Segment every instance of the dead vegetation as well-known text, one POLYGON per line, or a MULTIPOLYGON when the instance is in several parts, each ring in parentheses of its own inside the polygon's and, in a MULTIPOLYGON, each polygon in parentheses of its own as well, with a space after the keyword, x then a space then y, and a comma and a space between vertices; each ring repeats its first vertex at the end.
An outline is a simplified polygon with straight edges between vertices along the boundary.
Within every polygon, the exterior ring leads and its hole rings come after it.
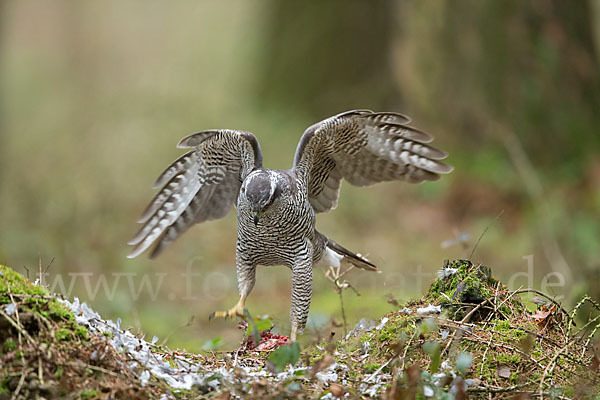
POLYGON ((284 338, 271 334, 264 320, 251 322, 261 333, 248 329, 249 334, 236 351, 195 354, 154 345, 137 338, 139 346, 115 348, 113 335, 129 334, 118 326, 100 334, 91 321, 98 318, 91 316, 83 327, 74 312, 79 304, 64 303, 8 268, 2 266, 0 280, 0 340, 1 344, 0 399, 57 398, 255 398, 289 398, 486 399, 495 398, 594 399, 598 397, 600 360, 594 346, 594 337, 600 325, 600 305, 587 296, 568 312, 551 297, 533 289, 510 290, 492 277, 490 269, 463 259, 445 264, 427 294, 421 299, 397 305, 397 310, 376 321, 363 320, 341 340, 322 340, 301 350, 297 345, 280 347, 284 338), (135 352, 144 347, 159 366, 146 365, 135 352))

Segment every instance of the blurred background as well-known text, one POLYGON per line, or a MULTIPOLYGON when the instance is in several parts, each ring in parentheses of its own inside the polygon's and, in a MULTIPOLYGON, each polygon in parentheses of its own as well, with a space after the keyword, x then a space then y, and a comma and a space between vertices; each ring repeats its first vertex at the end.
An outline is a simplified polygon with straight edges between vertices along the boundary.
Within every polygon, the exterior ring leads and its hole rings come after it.
MULTIPOLYGON (((162 169, 183 152, 174 147, 181 137, 208 128, 237 128, 255 132, 261 143, 267 168, 289 168, 300 133, 314 122, 348 109, 361 108, 410 114, 415 126, 436 135, 435 146, 447 150, 456 171, 437 182, 420 185, 389 183, 361 189, 344 184, 338 209, 318 218, 318 229, 350 249, 367 255, 384 273, 351 272, 346 278, 361 293, 343 292, 348 324, 393 310, 395 301, 421 296, 446 259, 465 258, 491 266, 495 276, 514 287, 541 287, 570 304, 585 291, 600 299, 600 26, 600 1, 565 2, 561 1, 378 1, 282 2, 274 0, 241 1, 51 1, 1 1, 0 72, 0 262, 32 277, 51 263, 46 280, 52 290, 87 301, 106 318, 122 318, 125 326, 168 340, 168 345, 198 352, 206 341, 222 337, 223 349, 234 348, 243 334, 232 321, 207 322, 210 311, 228 308, 238 301, 235 268, 236 217, 232 211, 225 219, 194 227, 158 259, 126 259, 128 239, 138 230, 135 221, 153 194, 152 184, 162 169)), ((284 267, 262 267, 248 305, 254 315, 270 314, 279 332, 289 333, 290 272, 284 267)), ((307 339, 332 331, 342 333, 339 297, 320 269, 314 273, 315 287, 307 339)))

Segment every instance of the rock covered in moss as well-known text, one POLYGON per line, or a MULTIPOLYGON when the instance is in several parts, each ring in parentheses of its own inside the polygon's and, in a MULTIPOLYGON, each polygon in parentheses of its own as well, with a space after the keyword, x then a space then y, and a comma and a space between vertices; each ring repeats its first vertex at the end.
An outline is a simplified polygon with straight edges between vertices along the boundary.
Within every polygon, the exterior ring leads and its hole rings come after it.
MULTIPOLYGON (((489 305, 483 304, 500 292, 508 289, 493 277, 491 268, 480 264, 474 264, 468 260, 455 260, 451 262, 446 262, 438 274, 438 279, 433 282, 426 296, 428 301, 442 306, 452 319, 459 320, 465 317, 474 306, 481 305, 477 312, 470 317, 470 321, 481 320, 488 317, 490 310, 489 305)), ((501 309, 507 313, 498 315, 502 319, 510 310, 506 307, 513 306, 523 310, 523 306, 518 298, 508 300, 511 302, 501 309)))

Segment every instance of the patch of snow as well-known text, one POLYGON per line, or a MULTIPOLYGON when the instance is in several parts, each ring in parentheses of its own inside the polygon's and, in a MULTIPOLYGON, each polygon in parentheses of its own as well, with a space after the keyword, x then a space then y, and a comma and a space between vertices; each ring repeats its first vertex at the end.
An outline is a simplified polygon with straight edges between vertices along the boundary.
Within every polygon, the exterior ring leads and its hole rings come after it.
POLYGON ((206 377, 212 374, 208 371, 201 370, 195 362, 181 357, 172 358, 173 365, 167 360, 168 355, 152 351, 151 347, 159 338, 150 343, 138 338, 129 331, 121 329, 121 322, 120 317, 115 324, 112 320, 103 320, 100 315, 84 303, 81 303, 77 297, 72 302, 58 298, 57 300, 67 306, 76 318, 76 322, 87 327, 91 334, 99 334, 110 333, 110 342, 117 351, 126 353, 134 361, 127 366, 134 371, 141 371, 139 377, 142 385, 147 383, 151 375, 163 380, 170 386, 176 389, 190 390, 196 384, 212 386, 219 383, 215 378, 208 383, 206 377))
POLYGON ((15 303, 10 303, 4 307, 4 311, 7 315, 11 315, 15 313, 16 313, 16 307, 15 303))
POLYGON ((150 374, 149 371, 145 370, 140 375, 140 377, 141 385, 144 386, 147 384, 150 378, 150 374))
MULTIPOLYGON (((228 384, 238 383, 250 385, 261 377, 269 377, 277 382, 299 377, 294 373, 309 370, 299 362, 297 366, 288 366, 283 372, 273 375, 261 365, 248 366, 241 364, 236 365, 236 373, 233 369, 224 366, 216 367, 204 367, 199 361, 176 354, 165 354, 154 350, 154 345, 159 341, 156 336, 149 342, 139 338, 121 327, 121 320, 113 321, 104 319, 84 302, 75 297, 73 302, 58 298, 57 300, 69 308, 74 314, 78 323, 87 327, 91 334, 107 334, 108 340, 117 351, 125 353, 132 361, 126 367, 136 372, 142 385, 147 385, 152 377, 162 380, 175 390, 190 390, 195 384, 217 390, 228 384)), ((371 377, 371 381, 363 383, 362 391, 366 396, 377 397, 392 379, 390 374, 379 371, 371 377)), ((335 363, 315 374, 316 378, 325 384, 339 381, 349 367, 342 363, 335 363)), ((347 336, 358 335, 371 330, 383 328, 390 319, 384 318, 377 323, 363 318, 347 336)), ((363 345, 364 352, 368 354, 371 346, 367 340, 363 345)), ((173 396, 164 396, 160 399, 171 399, 173 396)))
POLYGON ((382 385, 378 384, 374 384, 376 385, 373 385, 363 392, 367 395, 371 397, 375 397, 377 396, 379 391, 382 389, 382 385))
POLYGON ((384 317, 379 324, 379 325, 376 326, 375 329, 378 330, 382 329, 388 321, 389 319, 388 317, 384 317))
POLYGON ((361 334, 369 331, 375 327, 376 325, 374 321, 372 320, 367 320, 366 318, 362 318, 355 326, 346 336, 346 340, 353 336, 357 336, 361 334))
POLYGON ((371 341, 367 340, 363 343, 362 344, 361 349, 364 354, 368 356, 369 354, 370 346, 370 342, 371 341))
POLYGON ((380 320, 378 324, 375 321, 366 319, 367 318, 362 318, 355 326, 346 336, 347 341, 350 337, 357 336, 370 331, 370 330, 375 329, 379 330, 384 327, 389 320, 389 318, 385 317, 380 320))
POLYGON ((458 268, 445 268, 441 270, 436 271, 439 279, 444 279, 457 273, 458 272, 458 268))
POLYGON ((320 400, 333 400, 341 398, 349 398, 350 396, 350 392, 346 392, 342 397, 336 397, 330 392, 320 397, 320 400))
POLYGON ((434 391, 429 385, 424 385, 423 388, 423 392, 426 397, 433 397, 435 392, 434 391))
POLYGON ((417 314, 421 315, 428 314, 432 314, 441 313, 441 306, 437 306, 430 304, 429 305, 425 307, 421 307, 416 310, 417 314))
POLYGON ((448 359, 446 360, 445 360, 441 363, 440 368, 444 370, 451 369, 452 369, 452 367, 448 359))
POLYGON ((338 375, 335 370, 338 365, 339 364, 335 363, 333 364, 323 371, 317 372, 315 375, 319 380, 325 383, 326 382, 337 382, 338 378, 338 375))

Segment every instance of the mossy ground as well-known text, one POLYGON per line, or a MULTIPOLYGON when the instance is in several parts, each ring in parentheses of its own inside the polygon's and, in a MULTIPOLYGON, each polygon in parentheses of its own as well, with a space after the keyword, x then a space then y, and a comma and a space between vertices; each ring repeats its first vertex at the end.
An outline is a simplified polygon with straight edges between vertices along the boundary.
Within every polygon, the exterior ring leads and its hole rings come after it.
POLYGON ((42 287, 34 284, 8 267, 0 266, 0 309, 2 313, 0 320, 0 357, 1 361, 0 378, 0 399, 24 399, 47 398, 89 399, 105 397, 142 399, 156 397, 159 392, 155 387, 144 388, 139 385, 137 377, 121 368, 128 360, 120 354, 102 337, 91 336, 86 328, 77 324, 73 313, 42 287), (8 314, 6 307, 12 303, 16 309, 8 314))
POLYGON ((415 398, 454 399, 512 398, 516 395, 551 398, 598 399, 600 360, 592 348, 598 319, 590 317, 574 326, 571 320, 584 303, 600 309, 592 300, 584 300, 569 315, 550 299, 536 311, 530 311, 521 296, 523 291, 511 291, 493 278, 490 269, 464 260, 457 260, 444 266, 443 271, 422 299, 410 301, 375 323, 377 327, 340 340, 322 339, 303 349, 299 364, 308 367, 280 380, 274 380, 272 375, 257 374, 250 384, 242 379, 244 372, 236 366, 242 359, 243 365, 265 370, 269 352, 238 351, 200 355, 184 354, 209 369, 228 368, 237 378, 226 383, 217 373, 213 378, 222 382, 219 391, 204 387, 195 387, 189 391, 173 390, 153 379, 143 388, 134 373, 121 367, 128 360, 109 344, 110 337, 90 335, 86 329, 77 325, 73 314, 43 289, 5 267, 0 267, 0 299, 2 309, 13 302, 18 308, 20 329, 9 325, 7 317, 16 322, 16 315, 2 317, 1 344, 0 399, 8 398, 18 389, 20 398, 51 397, 85 398, 158 398, 163 394, 183 399, 200 398, 226 399, 233 395, 243 398, 318 398, 327 394, 360 398, 377 397, 393 399, 415 398), (331 365, 337 365, 335 382, 325 382, 317 378, 318 372, 325 372, 331 365), (441 306, 442 312, 423 313, 432 306, 441 306))
POLYGON ((398 311, 386 315, 387 322, 381 329, 374 329, 356 338, 340 342, 336 350, 338 358, 346 361, 351 373, 351 381, 364 382, 376 371, 382 374, 390 371, 392 379, 386 382, 388 398, 410 398, 424 392, 424 385, 433 388, 434 398, 511 398, 518 394, 559 398, 596 399, 600 392, 597 357, 592 348, 593 339, 589 334, 597 320, 591 319, 582 328, 575 328, 569 315, 550 302, 537 313, 530 312, 516 291, 511 291, 492 277, 490 269, 466 260, 458 260, 445 265, 440 275, 423 298, 400 306, 398 311), (443 307, 441 314, 423 315, 416 311, 431 304, 443 307), (471 361, 468 367, 461 372, 456 360, 463 356, 471 361), (470 384, 462 394, 456 392, 461 380, 470 384), (439 379, 431 382, 436 373, 439 379))

